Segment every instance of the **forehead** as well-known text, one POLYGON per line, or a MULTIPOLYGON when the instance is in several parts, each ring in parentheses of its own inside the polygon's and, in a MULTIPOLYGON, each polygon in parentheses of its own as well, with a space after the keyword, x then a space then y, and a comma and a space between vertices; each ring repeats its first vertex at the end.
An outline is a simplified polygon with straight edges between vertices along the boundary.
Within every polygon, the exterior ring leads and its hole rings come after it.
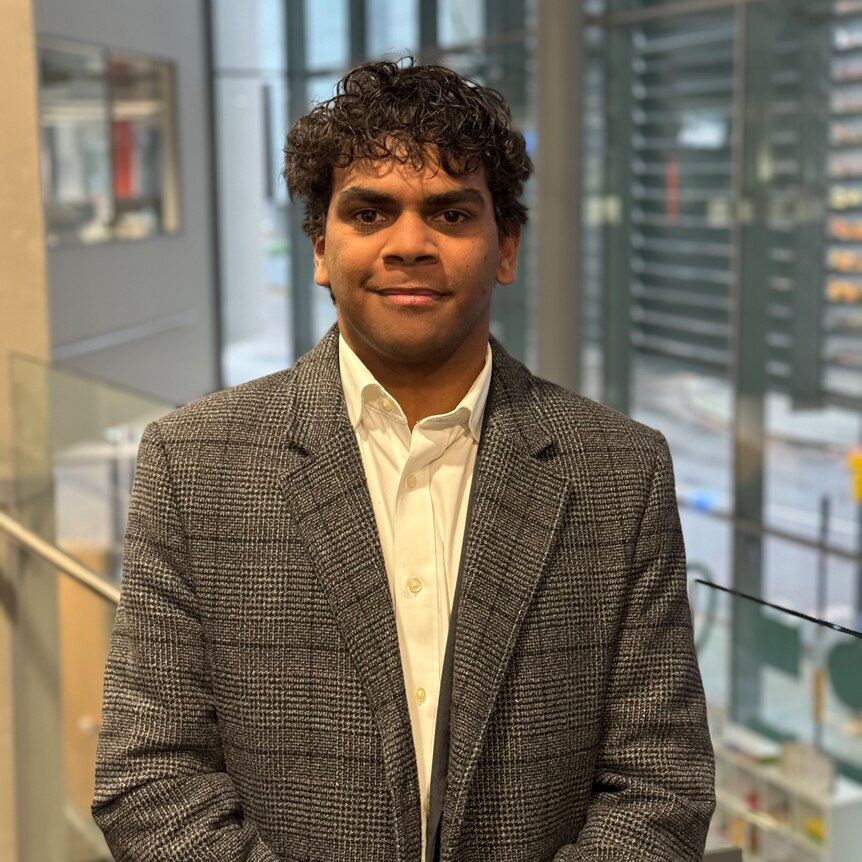
POLYGON ((490 193, 483 169, 479 168, 471 173, 455 176, 445 171, 435 156, 429 154, 420 168, 409 161, 402 162, 392 158, 376 159, 356 159, 348 167, 335 167, 333 171, 332 194, 331 202, 335 202, 341 192, 351 188, 368 188, 396 195, 417 195, 424 196, 466 189, 472 189, 480 192, 484 198, 490 201, 490 193))

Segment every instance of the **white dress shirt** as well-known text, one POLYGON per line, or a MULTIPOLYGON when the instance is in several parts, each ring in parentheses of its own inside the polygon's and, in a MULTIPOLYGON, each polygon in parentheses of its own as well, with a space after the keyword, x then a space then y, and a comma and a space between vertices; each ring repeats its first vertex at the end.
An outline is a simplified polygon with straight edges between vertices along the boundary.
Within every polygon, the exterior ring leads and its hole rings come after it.
MULTIPOLYGON (((460 403, 450 412, 421 419, 411 431, 400 405, 376 380, 343 338, 339 338, 340 373, 349 418, 356 434, 378 529, 394 609, 403 671, 414 742, 423 812, 427 811, 436 718, 443 661, 461 553, 474 466, 491 376, 491 350, 488 346, 484 367, 460 403)), ((425 820, 423 816, 423 849, 425 841, 425 820)))

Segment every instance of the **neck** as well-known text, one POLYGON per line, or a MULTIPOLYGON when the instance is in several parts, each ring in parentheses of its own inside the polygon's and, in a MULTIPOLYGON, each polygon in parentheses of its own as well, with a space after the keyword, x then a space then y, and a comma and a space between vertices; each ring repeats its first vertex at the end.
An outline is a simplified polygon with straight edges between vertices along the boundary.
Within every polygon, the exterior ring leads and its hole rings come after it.
POLYGON ((472 348, 466 356, 461 350, 441 361, 417 362, 391 361, 387 358, 374 354, 366 356, 352 344, 350 346, 375 378, 399 403, 411 429, 420 421, 429 416, 448 413, 456 407, 466 394, 484 367, 487 348, 487 337, 472 348))
POLYGON ((484 353, 482 359, 468 367, 463 365, 457 377, 441 375, 437 370, 427 372, 417 369, 412 373, 405 373, 402 368, 398 374, 387 379, 386 375, 374 374, 382 386, 393 395, 403 410, 411 429, 420 421, 429 416, 448 413, 456 407, 466 394, 481 371, 484 364, 484 353))

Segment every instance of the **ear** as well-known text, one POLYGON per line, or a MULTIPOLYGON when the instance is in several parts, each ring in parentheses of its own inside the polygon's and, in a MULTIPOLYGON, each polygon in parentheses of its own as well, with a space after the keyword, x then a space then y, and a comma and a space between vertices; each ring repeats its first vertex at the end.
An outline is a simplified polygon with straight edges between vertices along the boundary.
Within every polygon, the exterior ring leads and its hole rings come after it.
POLYGON ((499 238, 500 254, 496 275, 497 282, 501 284, 510 284, 514 281, 517 271, 517 263, 520 240, 520 228, 515 228, 510 234, 501 233, 499 238))
POLYGON ((324 236, 319 236, 313 240, 313 246, 315 265, 315 272, 314 277, 315 283, 321 286, 329 287, 330 283, 325 258, 325 240, 324 236))

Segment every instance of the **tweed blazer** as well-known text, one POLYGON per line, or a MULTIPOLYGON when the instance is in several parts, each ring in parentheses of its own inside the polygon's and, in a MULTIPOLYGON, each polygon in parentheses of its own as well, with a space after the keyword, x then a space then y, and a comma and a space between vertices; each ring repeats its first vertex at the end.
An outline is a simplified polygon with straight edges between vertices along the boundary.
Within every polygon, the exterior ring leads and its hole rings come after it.
MULTIPOLYGON (((206 397, 149 426, 142 441, 128 525, 124 581, 106 673, 94 814, 117 860, 196 862, 342 862, 420 862, 421 822, 418 782, 394 616, 373 510, 340 383, 335 329, 292 369, 206 397)), ((659 433, 534 376, 493 343, 494 366, 460 574, 457 622, 452 650, 448 759, 439 848, 441 862, 700 861, 713 802, 712 756, 686 598, 684 555, 667 446, 659 433)))

